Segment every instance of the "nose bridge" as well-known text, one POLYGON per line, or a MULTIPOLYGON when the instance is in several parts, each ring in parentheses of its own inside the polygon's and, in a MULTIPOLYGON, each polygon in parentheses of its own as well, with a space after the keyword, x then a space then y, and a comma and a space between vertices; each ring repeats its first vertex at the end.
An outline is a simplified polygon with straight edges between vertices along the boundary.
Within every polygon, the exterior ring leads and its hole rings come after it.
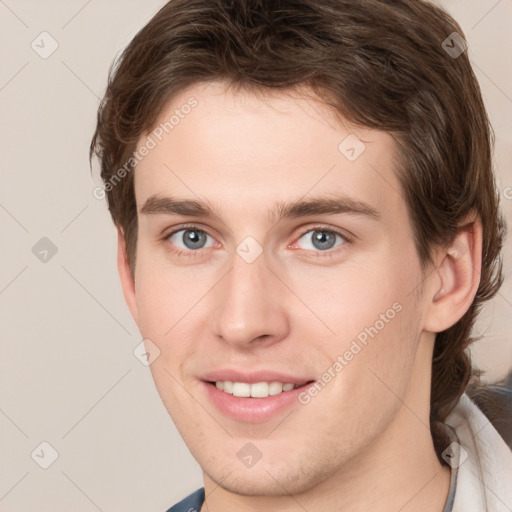
POLYGON ((216 318, 215 334, 228 343, 241 346, 248 345, 254 340, 265 340, 270 343, 277 341, 285 336, 288 328, 288 320, 283 299, 278 295, 284 291, 273 274, 267 267, 263 253, 254 260, 246 259, 238 254, 234 254, 231 270, 223 281, 216 318))

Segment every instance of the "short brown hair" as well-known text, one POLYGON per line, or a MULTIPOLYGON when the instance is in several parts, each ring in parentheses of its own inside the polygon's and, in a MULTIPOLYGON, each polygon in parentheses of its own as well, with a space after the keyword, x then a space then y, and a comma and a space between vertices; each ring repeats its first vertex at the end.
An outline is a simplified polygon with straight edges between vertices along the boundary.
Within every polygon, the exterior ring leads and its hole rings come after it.
MULTIPOLYGON (((431 405, 431 428, 438 457, 445 446, 438 423, 446 418, 468 385, 473 370, 466 349, 473 340, 471 330, 481 305, 498 291, 502 281, 501 250, 505 229, 492 169, 493 136, 476 77, 470 65, 461 28, 446 12, 424 0, 173 0, 166 4, 134 38, 111 70, 107 89, 100 108, 90 153, 100 157, 102 178, 106 186, 130 158, 140 137, 151 131, 165 103, 180 91, 199 82, 223 80, 235 87, 263 91, 275 88, 283 90, 306 86, 352 123, 388 132, 394 137, 401 157, 397 172, 412 222, 416 247, 424 269, 431 262, 432 248, 448 244, 469 214, 478 214, 483 226, 483 246, 481 279, 474 302, 458 323, 436 336, 432 372, 431 405)), ((123 231, 132 272, 136 264, 137 216, 132 173, 128 172, 122 180, 107 188, 108 205, 115 224, 123 231)))

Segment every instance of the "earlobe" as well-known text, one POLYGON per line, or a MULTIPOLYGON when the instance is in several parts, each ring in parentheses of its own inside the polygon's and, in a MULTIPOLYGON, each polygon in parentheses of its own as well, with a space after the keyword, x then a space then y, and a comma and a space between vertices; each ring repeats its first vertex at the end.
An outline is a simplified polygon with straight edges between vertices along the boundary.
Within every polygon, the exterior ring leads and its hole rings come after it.
POLYGON ((451 244, 439 252, 439 262, 432 276, 434 288, 425 319, 424 330, 431 332, 441 332, 452 326, 464 315, 471 305, 478 289, 480 280, 482 243, 482 228, 480 220, 476 220, 460 228, 451 244))
POLYGON ((128 260, 124 235, 118 226, 118 241, 117 264, 124 296, 129 309, 135 322, 139 325, 138 318, 138 308, 136 298, 134 281, 132 277, 131 269, 128 260))

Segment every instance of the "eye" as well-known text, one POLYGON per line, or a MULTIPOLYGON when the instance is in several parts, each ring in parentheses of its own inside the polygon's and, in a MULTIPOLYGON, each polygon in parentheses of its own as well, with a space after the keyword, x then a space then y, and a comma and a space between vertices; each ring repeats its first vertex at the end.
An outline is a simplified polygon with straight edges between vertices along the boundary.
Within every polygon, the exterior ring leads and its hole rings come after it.
POLYGON ((213 244, 213 238, 205 232, 201 230, 192 228, 178 230, 172 233, 167 237, 170 242, 180 250, 188 250, 192 251, 211 247, 213 244))
POLYGON ((339 246, 345 243, 346 239, 339 233, 335 231, 324 229, 314 229, 308 231, 301 236, 295 244, 300 244, 302 239, 303 246, 301 248, 308 250, 325 251, 339 246))

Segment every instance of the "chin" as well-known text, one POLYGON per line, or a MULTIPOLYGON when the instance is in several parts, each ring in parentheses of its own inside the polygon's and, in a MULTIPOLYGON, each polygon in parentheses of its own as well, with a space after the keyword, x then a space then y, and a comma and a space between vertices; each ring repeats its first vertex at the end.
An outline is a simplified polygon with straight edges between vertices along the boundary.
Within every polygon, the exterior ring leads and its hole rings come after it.
POLYGON ((268 472, 262 471, 254 472, 248 471, 243 474, 238 473, 238 468, 232 468, 232 473, 222 479, 221 475, 208 475, 215 483, 231 493, 246 496, 282 496, 288 494, 296 494, 307 490, 315 485, 303 477, 299 479, 298 475, 284 475, 278 472, 268 472))
POLYGON ((272 464, 260 462, 248 469, 241 464, 234 464, 230 461, 226 463, 222 470, 218 470, 220 465, 214 461, 210 468, 204 467, 204 471, 212 481, 227 491, 244 496, 282 496, 290 494, 299 494, 310 490, 333 475, 336 469, 320 464, 317 469, 309 465, 306 467, 289 457, 282 457, 278 463, 272 464))

